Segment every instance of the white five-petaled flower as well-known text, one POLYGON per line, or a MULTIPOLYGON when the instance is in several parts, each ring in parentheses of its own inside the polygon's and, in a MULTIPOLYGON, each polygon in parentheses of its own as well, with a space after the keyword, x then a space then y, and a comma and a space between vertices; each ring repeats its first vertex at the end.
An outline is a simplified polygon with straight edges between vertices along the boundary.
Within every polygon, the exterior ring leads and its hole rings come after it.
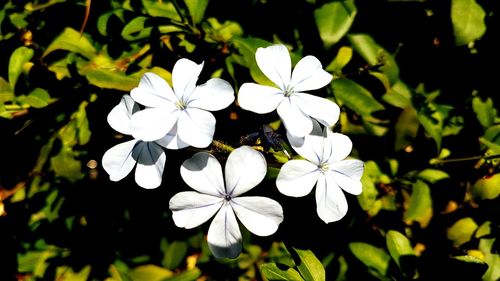
MULTIPOLYGON (((136 139, 134 139, 117 145, 107 150, 103 156, 102 162, 104 170, 109 174, 111 181, 118 181, 127 176, 137 163, 135 174, 135 181, 141 187, 149 189, 158 187, 161 183, 166 157, 162 147, 154 142, 146 142, 136 139)), ((108 122, 112 128, 121 133, 127 135, 132 135, 132 131, 130 125, 130 119, 133 113, 139 110, 138 106, 129 95, 124 95, 119 104, 115 106, 107 116, 108 122)))
POLYGON ((165 80, 153 73, 146 73, 142 78, 138 87, 131 91, 132 98, 137 102, 143 105, 147 108, 134 114, 132 118, 132 131, 134 138, 146 141, 155 141, 159 144, 170 149, 179 149, 189 146, 201 148, 207 147, 211 142, 214 134, 216 121, 211 111, 221 110, 229 106, 234 100, 234 90, 227 81, 217 78, 212 78, 202 85, 196 85, 200 73, 203 67, 203 63, 197 64, 187 59, 180 59, 175 64, 172 73, 173 90, 165 80))
POLYGON ((275 233, 283 219, 283 211, 281 205, 274 200, 264 197, 255 196, 239 197, 244 193, 253 188, 263 180, 267 170, 266 161, 262 154, 247 146, 242 146, 230 153, 225 166, 225 179, 223 175, 221 165, 215 157, 205 152, 199 152, 182 164, 181 169, 181 176, 188 185, 196 191, 181 192, 172 197, 169 203, 169 207, 173 212, 173 219, 176 226, 190 229, 199 226, 216 214, 209 228, 207 240, 210 249, 214 256, 220 258, 236 258, 240 253, 242 248, 241 244, 242 238, 237 219, 251 232, 260 236, 267 236, 275 233))
POLYGON ((337 221, 344 217, 348 209, 346 198, 342 190, 354 195, 359 195, 362 191, 362 185, 360 181, 364 165, 362 161, 354 159, 344 159, 350 154, 352 147, 352 141, 346 136, 339 133, 334 133, 325 127, 322 133, 319 123, 315 122, 313 132, 304 138, 298 138, 288 135, 291 146, 297 153, 305 159, 296 159, 286 162, 282 167, 278 175, 276 182, 279 191, 287 196, 300 197, 309 194, 316 184, 315 196, 318 216, 326 223, 337 221))
POLYGON ((329 84, 332 79, 332 75, 322 69, 320 61, 315 56, 306 56, 299 61, 292 72, 291 58, 285 45, 273 45, 265 48, 258 48, 255 55, 257 64, 261 70, 278 88, 252 83, 244 83, 240 88, 238 94, 238 103, 244 109, 260 114, 269 113, 276 109, 278 114, 283 122, 288 133, 297 137, 303 137, 309 134, 313 128, 312 117, 326 126, 332 127, 337 122, 340 112, 338 105, 327 99, 302 92, 321 88, 329 84))

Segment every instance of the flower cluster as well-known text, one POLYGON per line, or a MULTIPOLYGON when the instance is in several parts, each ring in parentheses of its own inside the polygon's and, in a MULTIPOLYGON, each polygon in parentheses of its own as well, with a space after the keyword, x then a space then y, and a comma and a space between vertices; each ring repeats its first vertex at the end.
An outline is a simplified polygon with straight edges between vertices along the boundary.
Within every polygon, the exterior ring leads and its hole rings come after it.
MULTIPOLYGON (((275 110, 283 123, 287 133, 287 139, 298 156, 283 164, 276 180, 276 186, 281 193, 288 196, 297 197, 308 195, 316 185, 315 193, 318 216, 326 223, 337 221, 344 217, 348 209, 347 201, 343 191, 356 195, 362 192, 361 177, 363 173, 363 162, 356 159, 347 159, 352 149, 352 142, 346 135, 332 132, 331 128, 339 120, 340 108, 335 102, 304 92, 322 88, 331 82, 333 76, 324 70, 319 60, 313 56, 304 57, 292 68, 291 58, 286 47, 280 44, 258 49, 255 55, 257 64, 263 73, 274 83, 274 87, 245 82, 239 89, 237 102, 242 109, 261 114, 270 113, 275 110)), ((197 64, 187 59, 180 59, 174 66, 172 73, 172 87, 161 77, 153 73, 146 73, 130 95, 124 95, 119 104, 112 109, 108 116, 108 122, 113 129, 125 135, 130 135, 133 139, 112 147, 103 156, 103 166, 112 181, 119 181, 128 175, 135 166, 136 183, 144 188, 160 187, 166 160, 164 149, 182 149, 189 146, 201 149, 208 147, 213 141, 216 121, 211 111, 223 110, 235 101, 233 87, 223 79, 213 78, 201 85, 196 85, 204 64, 197 64)), ((241 196, 264 180, 267 170, 267 164, 263 155, 252 147, 243 145, 230 153, 226 161, 224 172, 218 160, 208 152, 202 150, 183 162, 179 172, 185 183, 196 191, 179 192, 170 199, 169 206, 176 226, 188 229, 197 227, 214 217, 210 225, 207 237, 209 248, 216 258, 235 258, 240 254, 242 237, 237 220, 254 235, 267 236, 276 232, 284 217, 281 205, 273 199, 257 196, 241 196)))

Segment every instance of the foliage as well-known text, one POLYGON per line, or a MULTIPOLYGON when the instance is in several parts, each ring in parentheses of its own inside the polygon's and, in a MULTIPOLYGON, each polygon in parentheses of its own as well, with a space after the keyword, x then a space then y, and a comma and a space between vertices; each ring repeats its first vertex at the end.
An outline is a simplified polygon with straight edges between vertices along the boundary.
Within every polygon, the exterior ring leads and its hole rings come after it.
POLYGON ((24 1, 8 0, 0 2, 0 158, 0 200, 1 280, 438 280, 442 279, 493 280, 500 278, 499 242, 500 122, 495 67, 498 60, 498 2, 481 0, 425 1, 316 0, 220 1, 116 0, 104 1, 34 0, 24 1), (262 238, 243 232, 243 253, 235 259, 216 259, 211 255, 205 238, 206 225, 190 230, 175 228, 168 205, 169 198, 186 188, 178 172, 183 161, 199 150, 168 151, 162 187, 149 191, 136 186, 132 174, 118 184, 110 181, 100 162, 105 151, 123 139, 105 122, 108 113, 139 81, 144 72, 153 72, 170 82, 172 65, 181 57, 204 63, 203 78, 221 77, 230 82, 236 91, 244 82, 271 83, 255 64, 255 50, 277 42, 288 46, 294 64, 305 55, 315 55, 335 78, 332 83, 314 94, 333 100, 342 107, 340 120, 334 130, 350 136, 354 144, 353 156, 365 162, 362 195, 348 196, 350 211, 341 221, 325 224, 315 214, 314 195, 299 199, 284 197, 276 190, 275 179, 290 149, 273 147, 261 131, 263 125, 270 125, 278 136, 286 136, 276 113, 256 116, 235 104, 217 113, 216 141, 207 149, 222 161, 228 157, 228 147, 250 144, 264 153, 269 167, 266 179, 255 190, 281 202, 286 219, 274 235, 262 238))

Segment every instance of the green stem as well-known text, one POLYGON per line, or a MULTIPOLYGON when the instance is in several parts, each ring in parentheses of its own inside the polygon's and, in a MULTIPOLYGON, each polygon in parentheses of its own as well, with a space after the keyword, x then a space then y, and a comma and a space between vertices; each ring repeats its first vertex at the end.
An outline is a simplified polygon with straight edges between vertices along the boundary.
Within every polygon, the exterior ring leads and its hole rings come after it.
POLYGON ((177 13, 181 19, 181 20, 183 23, 187 23, 186 20, 183 15, 179 6, 178 5, 178 4, 176 0, 172 0, 172 2, 177 13))
POLYGON ((235 148, 222 142, 217 140, 213 140, 212 143, 212 144, 217 150, 222 151, 227 153, 231 153, 235 148))
POLYGON ((492 154, 494 155, 480 156, 466 157, 462 158, 446 159, 432 159, 430 160, 430 164, 435 164, 433 165, 439 164, 452 163, 457 162, 470 161, 474 161, 483 159, 485 160, 497 158, 500 158, 500 154, 492 154))

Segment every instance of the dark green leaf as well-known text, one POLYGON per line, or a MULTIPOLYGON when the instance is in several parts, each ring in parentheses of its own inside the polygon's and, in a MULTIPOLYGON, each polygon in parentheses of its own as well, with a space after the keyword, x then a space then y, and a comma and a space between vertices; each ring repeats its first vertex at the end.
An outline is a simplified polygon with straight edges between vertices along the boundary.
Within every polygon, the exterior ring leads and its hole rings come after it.
POLYGON ((389 252, 392 258, 396 263, 404 275, 413 278, 416 273, 416 267, 415 254, 409 239, 405 236, 399 232, 394 230, 389 230, 386 235, 386 244, 389 252))
POLYGON ((395 125, 395 139, 394 150, 398 151, 406 147, 411 144, 417 135, 419 126, 419 122, 417 112, 413 107, 409 106, 404 109, 399 116, 397 121, 395 125))
POLYGON ((170 269, 174 269, 178 267, 183 261, 187 253, 188 247, 187 243, 183 241, 173 241, 173 242, 169 244, 166 248, 162 262, 162 264, 165 268, 170 269))
POLYGON ((143 16, 139 16, 130 21, 123 29, 121 33, 122 37, 126 40, 132 41, 135 40, 147 38, 151 35, 152 27, 148 27, 146 26, 146 22, 149 18, 143 16))
POLYGON ((73 151, 65 147, 63 147, 59 153, 59 154, 51 158, 50 161, 52 170, 55 172, 56 176, 63 177, 67 179, 72 182, 82 179, 84 176, 81 171, 81 162, 75 158, 73 151))

